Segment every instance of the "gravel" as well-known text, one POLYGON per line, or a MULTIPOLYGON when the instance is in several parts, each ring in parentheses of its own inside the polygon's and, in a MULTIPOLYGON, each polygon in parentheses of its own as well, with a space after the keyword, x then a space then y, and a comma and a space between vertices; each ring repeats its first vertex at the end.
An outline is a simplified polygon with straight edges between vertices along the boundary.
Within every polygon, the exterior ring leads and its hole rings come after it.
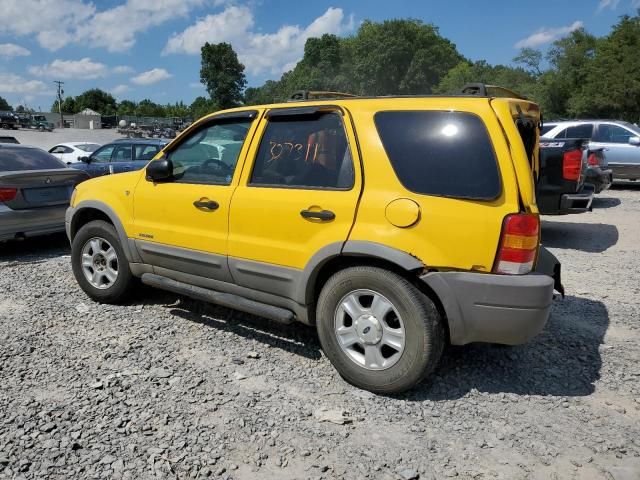
POLYGON ((116 139, 124 137, 118 133, 116 129, 100 129, 94 130, 84 129, 66 128, 64 129, 55 129, 51 132, 42 132, 35 130, 28 129, 10 130, 0 130, 0 135, 14 136, 21 144, 35 146, 47 150, 60 143, 75 142, 87 142, 96 143, 101 145, 111 142, 116 139))
POLYGON ((551 318, 544 332, 527 346, 507 347, 480 344, 448 348, 435 376, 407 394, 393 397, 377 396, 348 386, 322 354, 314 329, 301 325, 283 326, 233 311, 142 287, 128 306, 96 305, 81 292, 72 276, 66 239, 60 235, 0 246, 0 478, 104 478, 127 479, 168 478, 283 479, 544 479, 555 478, 635 479, 640 478, 640 188, 631 185, 605 192, 596 199, 593 213, 545 219, 542 240, 562 261, 567 298, 554 301, 551 318))

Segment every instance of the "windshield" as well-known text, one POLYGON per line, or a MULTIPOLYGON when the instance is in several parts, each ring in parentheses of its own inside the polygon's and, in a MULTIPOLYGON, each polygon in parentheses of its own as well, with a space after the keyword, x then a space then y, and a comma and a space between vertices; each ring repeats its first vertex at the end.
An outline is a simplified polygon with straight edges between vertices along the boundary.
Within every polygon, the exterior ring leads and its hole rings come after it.
POLYGON ((640 136, 640 127, 628 122, 619 122, 623 125, 634 132, 640 136))
POLYGON ((93 152, 98 149, 101 146, 98 144, 86 143, 88 144, 79 144, 73 145, 77 148, 83 151, 88 152, 93 152))
POLYGON ((46 169, 58 169, 67 168, 65 164, 50 154, 42 150, 33 148, 14 148, 0 147, 0 172, 5 171, 22 171, 46 169))

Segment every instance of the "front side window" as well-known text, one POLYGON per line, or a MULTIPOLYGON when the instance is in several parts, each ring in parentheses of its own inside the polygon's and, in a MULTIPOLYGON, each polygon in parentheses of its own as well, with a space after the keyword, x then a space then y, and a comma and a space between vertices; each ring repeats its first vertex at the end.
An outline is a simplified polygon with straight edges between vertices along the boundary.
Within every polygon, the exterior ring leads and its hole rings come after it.
POLYGON ((56 154, 60 154, 67 153, 65 147, 60 145, 61 146, 56 146, 50 149, 49 152, 49 153, 56 154))
POLYGON ((593 132, 593 124, 580 124, 582 125, 577 125, 569 127, 565 130, 566 134, 563 138, 584 138, 591 139, 593 132))
POLYGON ((91 156, 92 162, 97 163, 106 163, 110 162, 113 151, 116 146, 110 145, 111 146, 106 146, 99 149, 94 152, 91 156))
POLYGON ((596 135, 593 140, 597 142, 610 143, 624 144, 628 143, 630 137, 635 136, 634 133, 622 127, 611 124, 600 124, 596 135))
POLYGON ((230 185, 242 147, 252 120, 243 118, 218 122, 204 126, 192 134, 188 138, 169 153, 168 158, 172 161, 174 169, 173 173, 174 181, 180 183, 207 184, 230 185))
POLYGON ((251 186, 262 186, 310 188, 351 189, 354 183, 354 167, 341 117, 337 112, 308 115, 271 118, 265 130, 256 158, 250 181, 251 186))
POLYGON ((489 200, 499 197, 501 190, 501 184, 497 161, 488 132, 481 118, 471 113, 441 111, 386 111, 375 114, 375 123, 387 155, 399 180, 408 190, 420 194, 484 200, 489 200))

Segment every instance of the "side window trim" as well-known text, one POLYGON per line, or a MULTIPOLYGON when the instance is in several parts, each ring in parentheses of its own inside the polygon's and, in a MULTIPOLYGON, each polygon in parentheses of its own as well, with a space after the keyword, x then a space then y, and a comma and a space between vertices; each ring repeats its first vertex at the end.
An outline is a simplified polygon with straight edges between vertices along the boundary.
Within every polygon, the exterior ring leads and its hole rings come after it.
POLYGON ((339 105, 318 105, 320 106, 302 107, 281 107, 268 110, 264 113, 261 123, 263 123, 260 129, 260 138, 255 140, 255 152, 251 160, 250 169, 246 178, 246 186, 253 188, 275 188, 289 190, 345 191, 352 191, 356 186, 356 180, 355 171, 357 164, 354 157, 354 152, 347 131, 345 119, 346 117, 345 112, 339 105), (278 120, 282 121, 288 118, 296 118, 300 120, 304 117, 313 117, 317 114, 335 113, 339 116, 345 136, 346 144, 345 155, 348 151, 353 170, 353 175, 351 187, 337 187, 307 186, 280 184, 252 183, 252 177, 254 173, 260 149, 268 128, 271 123, 277 123, 278 120), (275 121, 269 119, 276 119, 275 121))

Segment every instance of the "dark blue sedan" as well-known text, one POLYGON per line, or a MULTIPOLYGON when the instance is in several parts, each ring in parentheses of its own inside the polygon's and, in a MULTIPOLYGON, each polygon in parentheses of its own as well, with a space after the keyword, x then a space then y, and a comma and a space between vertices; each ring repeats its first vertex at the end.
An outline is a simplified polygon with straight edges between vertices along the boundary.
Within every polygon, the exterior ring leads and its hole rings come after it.
POLYGON ((122 139, 102 146, 88 156, 80 158, 81 162, 70 164, 73 168, 85 171, 91 177, 96 177, 109 174, 138 170, 143 168, 170 140, 161 139, 122 139))

